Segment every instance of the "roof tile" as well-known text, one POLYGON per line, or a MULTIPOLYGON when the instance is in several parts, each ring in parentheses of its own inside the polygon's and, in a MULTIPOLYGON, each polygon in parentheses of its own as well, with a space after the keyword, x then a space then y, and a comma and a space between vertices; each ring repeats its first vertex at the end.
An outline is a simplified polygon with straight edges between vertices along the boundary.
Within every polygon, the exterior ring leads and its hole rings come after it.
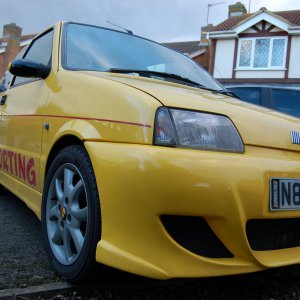
POLYGON ((198 40, 199 41, 194 41, 178 42, 166 43, 162 43, 162 45, 177 51, 181 53, 185 53, 190 54, 192 53, 200 50, 204 48, 198 45, 200 41, 198 40))
MULTIPOLYGON (((219 24, 213 27, 210 31, 227 31, 231 29, 252 15, 253 14, 244 14, 246 15, 230 17, 219 24)), ((293 25, 299 25, 300 27, 300 10, 292 10, 290 11, 283 11, 273 12, 273 14, 275 14, 286 20, 289 23, 293 25)))

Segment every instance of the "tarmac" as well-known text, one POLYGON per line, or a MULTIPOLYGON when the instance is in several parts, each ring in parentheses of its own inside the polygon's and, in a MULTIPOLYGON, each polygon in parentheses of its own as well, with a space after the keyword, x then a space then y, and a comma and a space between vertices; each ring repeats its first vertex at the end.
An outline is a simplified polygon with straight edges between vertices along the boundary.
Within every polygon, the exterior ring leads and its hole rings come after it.
POLYGON ((2 189, 0 195, 0 291, 4 289, 19 288, 62 282, 64 281, 54 273, 47 259, 42 242, 41 223, 32 211, 20 200, 7 191, 2 189))

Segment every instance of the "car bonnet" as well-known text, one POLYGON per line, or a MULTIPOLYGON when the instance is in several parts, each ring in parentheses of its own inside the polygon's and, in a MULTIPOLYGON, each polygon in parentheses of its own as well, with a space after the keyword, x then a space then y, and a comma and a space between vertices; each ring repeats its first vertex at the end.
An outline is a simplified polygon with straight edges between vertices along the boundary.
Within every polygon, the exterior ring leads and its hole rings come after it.
POLYGON ((151 95, 164 105, 169 107, 187 109, 228 116, 233 122, 240 133, 245 145, 259 146, 271 148, 286 149, 296 151, 300 151, 300 145, 292 143, 292 132, 300 132, 300 119, 296 118, 277 112, 273 110, 247 103, 231 97, 214 93, 203 89, 195 88, 176 83, 149 78, 139 77, 121 74, 117 74, 93 72, 87 72, 91 75, 103 77, 132 87, 151 95))

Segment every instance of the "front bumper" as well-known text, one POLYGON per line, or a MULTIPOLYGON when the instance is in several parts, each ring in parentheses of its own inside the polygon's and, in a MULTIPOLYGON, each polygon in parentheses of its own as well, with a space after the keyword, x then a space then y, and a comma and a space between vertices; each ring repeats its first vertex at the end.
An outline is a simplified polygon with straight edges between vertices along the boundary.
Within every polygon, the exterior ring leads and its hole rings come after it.
POLYGON ((253 251, 249 245, 246 233, 246 222, 250 219, 300 218, 300 211, 269 212, 269 183, 270 177, 300 178, 300 153, 247 146, 244 154, 225 153, 144 145, 90 142, 86 142, 85 146, 91 158, 95 173, 100 197, 102 220, 102 237, 97 247, 96 256, 97 261, 126 271, 154 278, 191 277, 213 276, 251 272, 267 268, 292 264, 300 262, 300 247, 268 251, 253 251), (219 239, 235 257, 229 258, 210 258, 197 255, 182 247, 169 236, 160 219, 160 215, 198 216, 204 218, 219 239))

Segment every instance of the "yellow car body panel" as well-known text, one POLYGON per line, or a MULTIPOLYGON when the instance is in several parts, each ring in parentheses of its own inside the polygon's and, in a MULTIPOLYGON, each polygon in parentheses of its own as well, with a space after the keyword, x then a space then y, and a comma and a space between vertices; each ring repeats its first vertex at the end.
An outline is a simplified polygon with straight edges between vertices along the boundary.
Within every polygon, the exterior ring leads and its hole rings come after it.
POLYGON ((98 245, 97 260, 136 273, 144 274, 145 269, 149 269, 148 276, 161 278, 203 276, 212 276, 247 272, 282 265, 300 263, 300 257, 290 256, 289 253, 295 253, 300 250, 290 249, 273 251, 273 258, 252 251, 248 243, 245 231, 245 226, 248 219, 299 217, 299 212, 269 212, 269 176, 282 177, 289 176, 293 178, 299 176, 300 168, 299 153, 275 150, 271 154, 263 148, 261 152, 255 147, 247 147, 244 155, 185 149, 172 149, 142 145, 127 145, 121 144, 113 146, 109 143, 99 143, 87 142, 86 147, 95 166, 97 181, 101 184, 100 197, 103 221, 102 238, 98 245), (191 253, 173 241, 166 232, 160 220, 160 215, 179 215, 204 217, 217 235, 231 252, 235 254, 235 258, 213 259, 205 258, 191 253))
POLYGON ((98 262, 134 273, 155 278, 214 276, 250 272, 278 266, 300 263, 300 247, 270 251, 253 251, 249 245, 245 228, 248 219, 300 218, 300 211, 285 211, 271 212, 269 208, 270 178, 300 178, 300 146, 291 143, 290 131, 300 131, 300 120, 241 102, 230 97, 178 84, 128 75, 95 72, 65 70, 61 64, 61 23, 57 23, 54 27, 51 73, 47 79, 8 89, 6 105, 1 106, 0 141, 0 182, 28 204, 40 219, 42 193, 52 151, 59 141, 69 136, 82 141, 91 159, 95 174, 100 198, 102 225, 102 234, 95 255, 98 262), (157 109, 163 106, 186 109, 227 116, 235 125, 245 145, 245 153, 229 153, 157 146, 153 145, 154 123, 157 109), (231 258, 210 258, 195 254, 178 244, 165 229, 161 220, 161 215, 194 216, 204 218, 217 236, 230 252, 235 255, 231 258), (31 159, 31 165, 26 172, 26 178, 19 172, 18 154, 27 164, 31 159), (3 163, 6 158, 5 169, 3 163))
POLYGON ((299 118, 292 117, 269 109, 243 102, 227 96, 215 94, 207 91, 193 88, 189 88, 175 84, 159 81, 157 84, 154 79, 136 78, 131 78, 127 75, 120 76, 115 74, 107 75, 97 74, 97 76, 112 78, 117 81, 124 83, 144 91, 152 95, 164 104, 164 106, 181 108, 184 102, 184 108, 194 110, 219 114, 228 116, 237 127, 242 137, 245 144, 252 145, 257 145, 265 147, 289 149, 299 151, 299 146, 291 144, 290 135, 291 128, 295 129, 299 128, 300 122, 299 118), (265 132, 276 132, 276 135, 270 134, 266 135, 265 132), (278 125, 278 117, 282 118, 278 125))

